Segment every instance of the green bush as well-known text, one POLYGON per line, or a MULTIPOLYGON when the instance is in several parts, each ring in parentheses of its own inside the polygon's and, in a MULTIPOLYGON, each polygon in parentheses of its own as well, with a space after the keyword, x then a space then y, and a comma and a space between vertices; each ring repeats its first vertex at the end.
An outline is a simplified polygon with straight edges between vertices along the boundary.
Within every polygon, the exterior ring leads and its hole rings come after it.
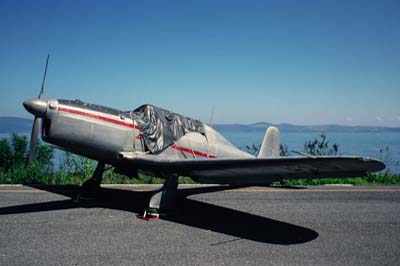
POLYGON ((9 138, 2 138, 0 141, 0 183, 45 183, 53 173, 53 167, 52 160, 54 152, 53 148, 39 143, 35 151, 35 158, 31 165, 26 165, 28 153, 28 142, 26 136, 13 133, 9 138))
POLYGON ((336 155, 338 154, 339 150, 339 145, 335 143, 332 145, 330 145, 328 140, 326 134, 322 132, 319 136, 319 139, 318 137, 313 140, 307 141, 305 142, 304 147, 304 153, 315 156, 336 155))

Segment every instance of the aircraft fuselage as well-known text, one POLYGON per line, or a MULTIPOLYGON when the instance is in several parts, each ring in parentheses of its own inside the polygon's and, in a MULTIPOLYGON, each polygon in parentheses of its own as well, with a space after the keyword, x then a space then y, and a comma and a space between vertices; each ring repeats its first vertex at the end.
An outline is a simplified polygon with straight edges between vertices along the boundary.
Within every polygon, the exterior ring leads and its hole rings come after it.
MULTIPOLYGON (((128 153, 140 155, 144 153, 149 153, 142 138, 139 126, 135 120, 132 111, 122 111, 98 105, 82 102, 78 100, 48 99, 50 100, 33 99, 24 103, 25 107, 36 116, 43 117, 42 134, 42 140, 71 152, 110 164, 115 164, 120 158, 122 153, 128 153)), ((187 159, 220 158, 251 157, 251 155, 238 149, 214 130, 204 124, 206 134, 192 133, 187 134, 157 155, 167 157, 187 159)))

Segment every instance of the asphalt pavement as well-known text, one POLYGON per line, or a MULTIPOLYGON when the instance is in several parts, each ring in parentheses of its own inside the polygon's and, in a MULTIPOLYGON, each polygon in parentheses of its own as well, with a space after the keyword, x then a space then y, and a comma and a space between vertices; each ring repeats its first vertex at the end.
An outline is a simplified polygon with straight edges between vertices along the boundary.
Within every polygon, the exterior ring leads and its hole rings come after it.
POLYGON ((400 265, 400 186, 376 187, 341 187, 337 186, 276 188, 264 187, 249 187, 233 189, 223 186, 180 186, 177 210, 155 221, 146 221, 136 218, 137 213, 141 213, 155 186, 104 186, 97 200, 83 203, 73 201, 79 188, 75 186, 0 186, 0 265, 292 265, 400 265))

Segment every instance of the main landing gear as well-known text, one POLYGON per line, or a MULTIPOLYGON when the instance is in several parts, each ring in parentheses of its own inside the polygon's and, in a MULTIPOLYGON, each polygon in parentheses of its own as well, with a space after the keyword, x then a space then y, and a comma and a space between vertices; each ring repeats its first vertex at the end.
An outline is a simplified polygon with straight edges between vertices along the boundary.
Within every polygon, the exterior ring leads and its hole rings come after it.
POLYGON ((98 192, 99 192, 103 174, 104 173, 105 163, 99 161, 97 164, 96 168, 91 178, 83 183, 81 189, 81 190, 78 195, 76 200, 79 201, 91 200, 95 199, 98 192))
MULTIPOLYGON (((165 181, 161 189, 154 192, 149 201, 148 206, 144 211, 143 215, 137 215, 138 218, 146 220, 153 220, 158 219, 160 215, 164 215, 170 212, 176 208, 177 195, 178 181, 178 174, 165 174, 164 177, 165 181)), ((77 202, 84 201, 94 200, 99 192, 102 179, 105 168, 105 164, 106 163, 99 161, 93 174, 91 178, 82 184, 81 190, 78 195, 76 199, 77 202)))
POLYGON ((169 175, 164 175, 165 181, 162 188, 154 193, 151 198, 149 204, 148 208, 145 208, 143 215, 137 215, 138 218, 150 221, 150 220, 154 220, 158 219, 160 215, 164 215, 176 208, 177 195, 178 181, 178 175, 174 174, 169 175))

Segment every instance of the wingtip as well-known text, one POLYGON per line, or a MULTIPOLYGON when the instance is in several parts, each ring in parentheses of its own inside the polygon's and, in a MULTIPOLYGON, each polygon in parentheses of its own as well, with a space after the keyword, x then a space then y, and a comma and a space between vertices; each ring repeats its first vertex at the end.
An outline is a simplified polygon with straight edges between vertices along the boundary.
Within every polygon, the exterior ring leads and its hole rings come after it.
POLYGON ((376 172, 384 170, 386 167, 385 163, 380 160, 372 158, 367 157, 363 157, 362 160, 367 163, 368 163, 368 172, 376 172))

